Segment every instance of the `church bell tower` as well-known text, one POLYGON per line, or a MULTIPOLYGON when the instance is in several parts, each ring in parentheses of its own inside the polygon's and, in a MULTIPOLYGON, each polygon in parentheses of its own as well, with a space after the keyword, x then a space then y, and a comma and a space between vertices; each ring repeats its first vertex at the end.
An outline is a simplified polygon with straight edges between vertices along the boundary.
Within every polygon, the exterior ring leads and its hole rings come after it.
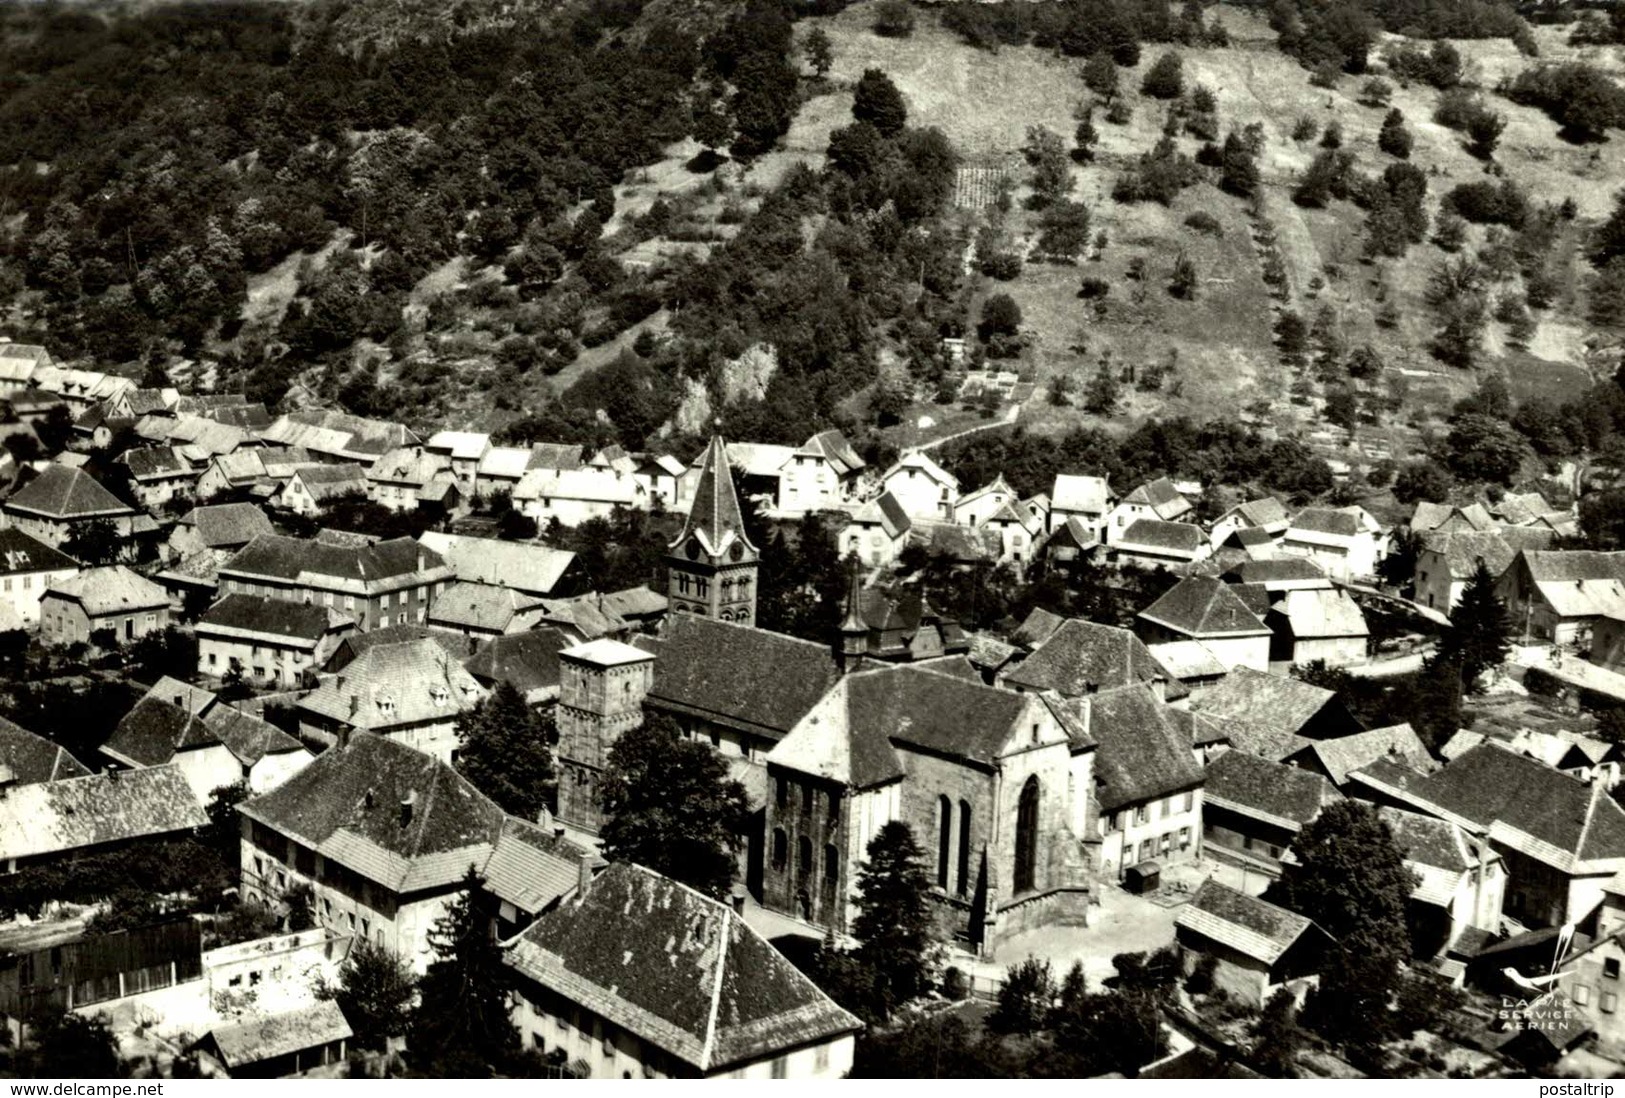
POLYGON ((758 550, 748 539, 723 440, 714 434, 700 462, 700 474, 689 513, 680 536, 670 545, 668 557, 668 608, 754 626, 756 618, 756 585, 759 561, 758 550))

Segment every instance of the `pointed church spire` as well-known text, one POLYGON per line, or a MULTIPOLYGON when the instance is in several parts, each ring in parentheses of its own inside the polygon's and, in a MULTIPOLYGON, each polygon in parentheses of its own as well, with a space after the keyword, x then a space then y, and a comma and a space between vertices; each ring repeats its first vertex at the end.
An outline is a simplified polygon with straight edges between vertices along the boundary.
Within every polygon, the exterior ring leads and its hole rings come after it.
POLYGON ((691 507, 682 532, 673 545, 680 545, 693 535, 699 536, 708 552, 721 553, 727 544, 730 533, 740 541, 748 551, 755 553, 756 549, 747 536, 741 508, 734 486, 725 443, 719 434, 714 433, 700 462, 701 470, 691 507))
POLYGON ((868 649, 869 628, 862 615, 862 569, 855 554, 848 562, 848 584, 844 616, 839 628, 839 637, 837 650, 838 660, 843 673, 851 672, 860 665, 868 649))

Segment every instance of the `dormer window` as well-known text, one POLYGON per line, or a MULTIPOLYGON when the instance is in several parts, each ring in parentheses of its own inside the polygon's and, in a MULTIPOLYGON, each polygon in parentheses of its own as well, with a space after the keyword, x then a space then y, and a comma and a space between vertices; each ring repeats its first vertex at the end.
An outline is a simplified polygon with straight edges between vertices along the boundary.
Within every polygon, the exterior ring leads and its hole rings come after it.
POLYGON ((449 692, 445 686, 435 686, 430 688, 430 695, 433 702, 436 706, 441 706, 446 704, 449 700, 449 692))
POLYGON ((380 711, 385 714, 392 714, 395 710, 395 701, 391 696, 382 696, 377 699, 377 706, 380 711))

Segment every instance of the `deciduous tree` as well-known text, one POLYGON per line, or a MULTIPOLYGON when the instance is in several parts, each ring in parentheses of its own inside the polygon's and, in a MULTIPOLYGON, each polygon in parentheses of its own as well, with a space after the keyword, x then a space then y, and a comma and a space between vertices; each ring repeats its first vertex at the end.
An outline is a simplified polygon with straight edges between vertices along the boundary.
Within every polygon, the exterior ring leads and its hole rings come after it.
POLYGON ((542 715, 530 707, 511 683, 501 682, 490 695, 472 709, 459 714, 454 728, 460 745, 456 766, 459 771, 507 812, 533 821, 538 818, 543 808, 551 805, 555 783, 555 771, 551 746, 556 737, 551 715, 542 715))

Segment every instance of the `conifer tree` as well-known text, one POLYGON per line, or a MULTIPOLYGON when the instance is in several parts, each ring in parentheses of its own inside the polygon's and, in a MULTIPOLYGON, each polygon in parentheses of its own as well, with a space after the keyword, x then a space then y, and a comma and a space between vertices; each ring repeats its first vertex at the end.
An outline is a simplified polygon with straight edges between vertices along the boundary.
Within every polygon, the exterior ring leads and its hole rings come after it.
POLYGON ((435 956, 419 985, 420 999, 408 1029, 408 1047, 414 1064, 428 1075, 445 1078, 489 1077, 519 1052, 519 1035, 510 1018, 513 977, 489 928, 483 882, 471 864, 463 883, 463 890, 433 924, 427 937, 435 956))
POLYGON ((932 882, 924 864, 924 853, 907 824, 896 820, 886 823, 866 847, 866 860, 860 865, 857 878, 856 917, 852 930, 862 944, 857 955, 875 974, 877 991, 887 1011, 921 994, 929 985, 938 947, 928 898, 932 882))
POLYGON ((1504 602, 1494 593, 1494 579, 1481 559, 1451 616, 1451 626, 1442 639, 1440 653, 1459 660, 1461 680, 1465 689, 1473 690, 1482 676, 1503 664, 1510 653, 1511 625, 1504 602))

